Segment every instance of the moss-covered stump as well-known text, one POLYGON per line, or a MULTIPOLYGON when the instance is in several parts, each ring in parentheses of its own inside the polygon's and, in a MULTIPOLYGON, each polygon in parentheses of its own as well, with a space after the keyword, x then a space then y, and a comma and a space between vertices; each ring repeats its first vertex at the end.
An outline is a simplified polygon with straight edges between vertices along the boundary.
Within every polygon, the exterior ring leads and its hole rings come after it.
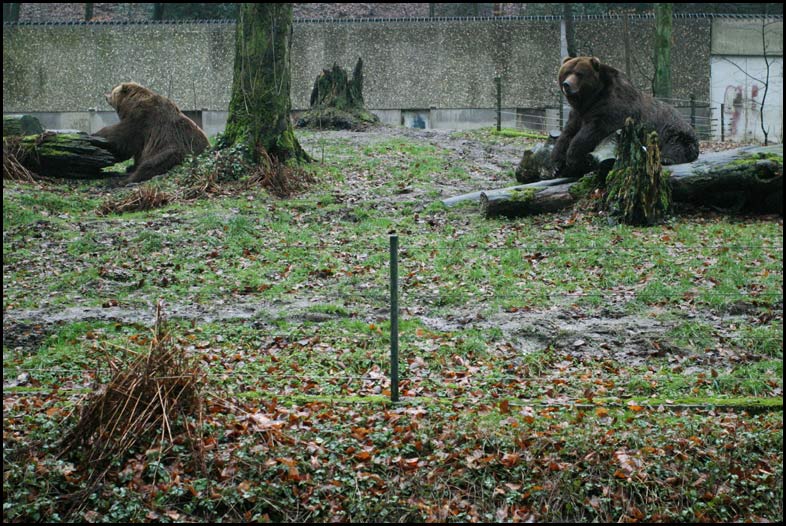
POLYGON ((662 223, 671 205, 671 191, 668 181, 668 175, 662 169, 658 136, 656 132, 647 130, 628 117, 622 130, 618 145, 617 160, 607 178, 607 192, 606 203, 610 220, 632 225, 653 225, 662 223))
POLYGON ((15 116, 3 116, 3 137, 9 137, 33 135, 43 133, 44 130, 40 122, 36 117, 29 115, 19 115, 15 116))
POLYGON ((108 149, 106 139, 89 135, 83 132, 69 133, 62 133, 47 131, 42 134, 25 136, 19 139, 17 157, 20 163, 32 172, 45 177, 89 179, 110 177, 101 170, 118 162, 115 157, 108 149))
POLYGON ((317 129, 363 129, 371 125, 379 123, 378 117, 366 110, 363 95, 363 60, 359 58, 353 72, 352 79, 348 76, 347 72, 336 64, 330 69, 325 69, 318 76, 313 87, 310 99, 310 109, 302 114, 297 123, 298 127, 317 129))

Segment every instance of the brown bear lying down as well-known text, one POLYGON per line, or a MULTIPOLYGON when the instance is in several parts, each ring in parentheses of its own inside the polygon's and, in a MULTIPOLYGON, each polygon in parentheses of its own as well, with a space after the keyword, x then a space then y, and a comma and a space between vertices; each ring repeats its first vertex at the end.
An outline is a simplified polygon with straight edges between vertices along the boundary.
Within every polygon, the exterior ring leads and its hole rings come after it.
POLYGON ((572 108, 569 119, 552 152, 552 159, 555 165, 555 173, 562 177, 579 177, 590 168, 586 158, 604 138, 623 126, 625 119, 629 116, 659 132, 662 164, 676 164, 690 162, 696 159, 699 153, 698 137, 692 127, 674 108, 638 91, 619 70, 602 63, 595 57, 565 58, 559 73, 559 85, 572 108))
POLYGON ((118 160, 125 160, 134 157, 134 165, 128 169, 128 175, 119 183, 126 184, 148 180, 154 176, 165 173, 182 162, 187 155, 201 153, 209 144, 207 136, 194 122, 183 114, 174 102, 134 82, 121 83, 106 95, 106 100, 117 112, 120 119, 120 123, 100 129, 95 135, 108 139, 109 148, 118 160))

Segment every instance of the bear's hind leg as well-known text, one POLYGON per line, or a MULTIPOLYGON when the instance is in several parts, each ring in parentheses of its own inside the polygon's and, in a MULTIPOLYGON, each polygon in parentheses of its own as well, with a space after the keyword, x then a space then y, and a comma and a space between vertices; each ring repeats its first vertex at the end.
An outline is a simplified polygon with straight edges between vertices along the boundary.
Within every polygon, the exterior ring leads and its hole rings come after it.
POLYGON ((125 184, 137 183, 148 180, 157 175, 163 174, 182 162, 183 158, 182 154, 174 148, 162 151, 149 158, 143 160, 132 173, 128 175, 125 184))

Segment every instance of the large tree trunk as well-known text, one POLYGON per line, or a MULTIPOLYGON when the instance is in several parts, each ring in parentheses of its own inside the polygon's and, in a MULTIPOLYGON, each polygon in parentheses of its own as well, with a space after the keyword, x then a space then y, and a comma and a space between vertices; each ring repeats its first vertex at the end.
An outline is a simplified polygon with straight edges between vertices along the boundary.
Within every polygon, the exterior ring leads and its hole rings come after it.
MULTIPOLYGON (((695 162, 662 167, 670 175, 668 179, 673 202, 709 206, 734 212, 745 211, 756 213, 783 213, 783 145, 764 147, 745 147, 727 151, 702 154, 695 162)), ((586 191, 585 179, 572 182, 560 179, 483 192, 475 192, 441 201, 448 207, 469 200, 480 201, 483 214, 487 217, 521 217, 569 207, 586 191)))
POLYGON ((673 201, 687 203, 712 206, 721 209, 767 213, 783 213, 783 144, 773 146, 739 148, 732 150, 703 154, 695 162, 663 167, 670 172, 669 181, 671 188, 673 201))
POLYGON ((225 144, 245 143, 249 148, 256 162, 260 162, 260 148, 282 162, 292 159, 305 161, 310 159, 295 137, 290 119, 290 52, 292 36, 292 4, 274 3, 245 3, 240 5, 236 34, 236 48, 232 92, 225 135, 225 144))

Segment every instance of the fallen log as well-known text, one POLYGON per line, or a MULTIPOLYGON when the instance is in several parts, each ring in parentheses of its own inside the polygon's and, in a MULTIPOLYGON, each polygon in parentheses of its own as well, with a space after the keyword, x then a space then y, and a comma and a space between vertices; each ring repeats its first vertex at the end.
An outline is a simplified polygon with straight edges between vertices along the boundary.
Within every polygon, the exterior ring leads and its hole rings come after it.
MULTIPOLYGON (((663 167, 670 175, 668 180, 674 202, 708 206, 731 212, 783 213, 783 145, 765 147, 744 147, 726 151, 703 154, 695 162, 663 167)), ((442 200, 447 207, 469 200, 481 202, 481 211, 485 217, 520 217, 547 212, 551 212, 572 206, 587 189, 578 190, 578 185, 587 187, 586 176, 578 181, 558 179, 488 191, 475 192, 442 200)))
POLYGON ((113 165, 118 161, 108 148, 108 144, 105 138, 93 136, 84 132, 47 130, 43 134, 22 137, 17 139, 15 156, 25 168, 39 175, 46 177, 91 179, 111 177, 111 174, 103 173, 102 169, 113 165))
POLYGON ((670 172, 669 181, 674 201, 699 205, 705 205, 734 212, 743 211, 761 213, 783 213, 783 144, 774 146, 762 147, 753 146, 718 152, 713 152, 702 155, 695 162, 663 167, 670 172))
POLYGON ((508 192, 521 191, 528 189, 536 189, 545 188, 553 186, 577 181, 577 179, 571 178, 560 178, 540 181, 532 183, 519 185, 496 190, 478 191, 449 198, 444 199, 441 201, 446 207, 451 207, 463 202, 470 201, 477 201, 481 199, 481 194, 494 195, 497 193, 503 195, 508 192))
POLYGON ((578 198, 569 191, 576 183, 575 179, 570 182, 538 188, 528 185, 513 188, 487 192, 480 192, 479 200, 482 215, 487 218, 498 217, 520 217, 558 211, 573 205, 578 198))

